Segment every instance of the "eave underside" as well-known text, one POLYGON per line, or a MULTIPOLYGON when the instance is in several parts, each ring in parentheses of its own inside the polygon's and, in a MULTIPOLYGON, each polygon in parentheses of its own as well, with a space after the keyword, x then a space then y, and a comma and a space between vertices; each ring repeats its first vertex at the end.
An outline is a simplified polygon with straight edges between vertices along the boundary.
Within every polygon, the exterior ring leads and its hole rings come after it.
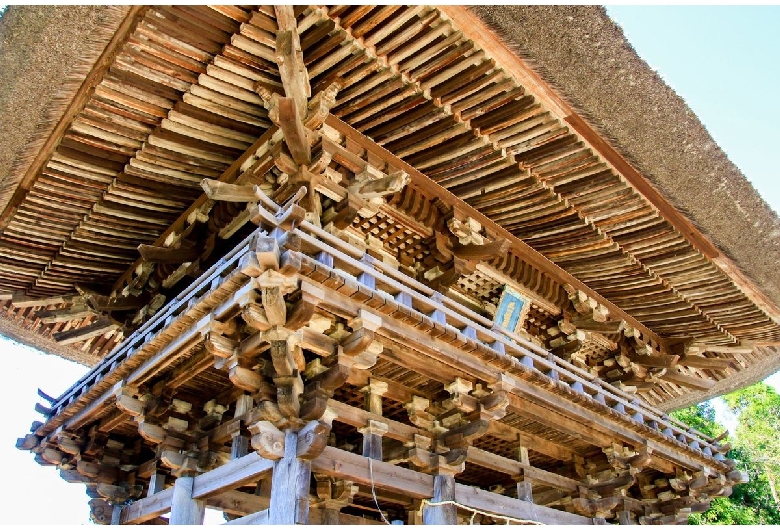
MULTIPOLYGON (((432 179, 664 339, 688 339, 724 346, 778 342, 780 329, 763 308, 743 293, 713 259, 702 252, 567 123, 512 74, 514 66, 503 64, 469 38, 469 28, 460 28, 438 11, 424 6, 365 8, 344 6, 303 10, 298 19, 304 58, 315 94, 337 78, 344 80, 331 113, 432 179)), ((35 170, 29 192, 5 210, 0 247, 0 288, 35 298, 73 294, 75 284, 104 289, 138 265, 137 245, 154 243, 201 194, 200 179, 220 177, 271 124, 256 87, 278 92, 281 85, 275 59, 274 18, 265 7, 251 13, 238 8, 213 9, 202 7, 149 8, 128 26, 127 37, 116 43, 115 58, 39 169, 35 170)), ((75 346, 100 356, 117 344, 105 334, 75 346)), ((676 394, 691 392, 674 385, 652 399, 660 404, 676 394)), ((774 366, 772 349, 758 350, 758 366, 774 366)), ((731 371, 706 375, 720 380, 744 368, 732 363, 731 371)), ((50 329, 90 325, 88 318, 50 329)))

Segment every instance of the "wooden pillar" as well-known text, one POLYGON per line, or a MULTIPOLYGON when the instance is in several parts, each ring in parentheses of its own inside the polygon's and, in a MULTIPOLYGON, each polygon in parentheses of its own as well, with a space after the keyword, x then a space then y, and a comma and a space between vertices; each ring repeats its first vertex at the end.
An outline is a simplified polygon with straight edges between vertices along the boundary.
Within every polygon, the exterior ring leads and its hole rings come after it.
POLYGON ((202 525, 205 513, 205 501, 193 499, 192 496, 194 481, 194 476, 185 476, 177 478, 174 484, 169 525, 202 525))
MULTIPOLYGON (((434 480, 434 492, 430 502, 435 503, 446 501, 454 501, 455 495, 455 474, 463 470, 463 463, 459 466, 449 466, 445 464, 439 464, 434 480)), ((426 505, 423 514, 423 524, 430 525, 457 525, 457 507, 453 504, 444 504, 439 506, 426 505)))
POLYGON ((618 512, 618 521, 620 525, 637 525, 636 518, 632 512, 628 510, 623 510, 618 512))
POLYGON ((366 397, 366 410, 374 414, 382 416, 382 396, 388 391, 388 385, 386 382, 378 381, 372 379, 367 386, 362 389, 366 397))
POLYGON ((166 475, 162 473, 155 473, 150 477, 147 493, 147 497, 153 495, 164 489, 166 479, 166 475))
MULTIPOLYGON (((532 482, 523 476, 519 476, 517 484, 517 498, 524 501, 533 502, 532 482)), ((530 463, 528 452, 528 448, 520 445, 517 449, 518 460, 524 464, 529 465, 530 463)))
POLYGON ((358 429, 363 435, 363 456, 376 460, 382 460, 382 436, 388 432, 388 424, 374 420, 369 420, 368 426, 358 429))
POLYGON ((316 495, 320 499, 316 506, 322 509, 323 514, 322 525, 337 525, 341 524, 339 514, 341 509, 349 505, 359 488, 350 481, 340 480, 335 480, 327 475, 315 473, 316 485, 316 495))
POLYGON ((421 505, 422 505, 422 501, 419 499, 411 499, 412 505, 408 508, 407 513, 407 525, 419 525, 423 524, 421 505))
MULTIPOLYGON (((363 434, 363 456, 377 460, 382 460, 382 436, 388 431, 388 424, 375 420, 369 420, 368 425, 358 430, 363 434)), ((371 413, 382 417, 382 396, 388 391, 388 386, 386 382, 378 381, 372 379, 362 390, 365 394, 365 408, 371 413)))
POLYGON ((275 462, 272 477, 268 524, 274 525, 295 524, 308 524, 309 506, 309 489, 311 473, 311 464, 309 460, 304 460, 297 457, 298 434, 291 430, 286 430, 285 438, 284 456, 275 462))
MULTIPOLYGON (((233 434, 231 448, 231 460, 240 458, 249 453, 249 437, 241 433, 246 431, 242 429, 233 434)), ((238 418, 242 416, 254 407, 254 401, 251 395, 245 395, 247 394, 237 397, 235 408, 234 418, 238 418)))
POLYGON ((231 460, 237 459, 242 457, 249 453, 249 437, 239 434, 232 438, 231 450, 231 454, 230 456, 231 460))
POLYGON ((120 525, 121 523, 121 518, 123 506, 119 505, 115 505, 113 508, 112 512, 111 525, 120 525))

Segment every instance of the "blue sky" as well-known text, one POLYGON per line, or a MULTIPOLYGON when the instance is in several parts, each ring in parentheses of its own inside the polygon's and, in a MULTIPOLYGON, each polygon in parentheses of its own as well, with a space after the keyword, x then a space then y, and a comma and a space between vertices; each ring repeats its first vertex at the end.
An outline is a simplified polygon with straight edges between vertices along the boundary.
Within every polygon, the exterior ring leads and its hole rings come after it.
POLYGON ((780 6, 624 6, 608 6, 608 14, 619 24, 639 55, 685 100, 729 158, 737 165, 774 210, 780 213, 780 183, 775 156, 780 137, 780 105, 778 101, 780 88, 780 6))
MULTIPOLYGON (((775 211, 780 211, 780 187, 774 157, 780 137, 777 126, 780 121, 780 36, 780 6, 742 7, 614 6, 607 11, 623 28, 629 40, 641 56, 685 99, 732 161, 737 164, 775 211)), ((4 430, 0 434, 0 454, 4 462, 4 476, 12 478, 13 491, 4 493, 4 524, 88 524, 87 499, 82 485, 64 483, 54 468, 37 466, 30 455, 13 449, 16 438, 24 434, 36 416, 33 411, 38 386, 51 395, 56 395, 65 389, 85 371, 83 367, 0 340, 0 353, 7 359, 4 385, 0 385, 0 400, 4 405, 4 430)), ((776 388, 780 388, 780 374, 770 379, 776 388)))

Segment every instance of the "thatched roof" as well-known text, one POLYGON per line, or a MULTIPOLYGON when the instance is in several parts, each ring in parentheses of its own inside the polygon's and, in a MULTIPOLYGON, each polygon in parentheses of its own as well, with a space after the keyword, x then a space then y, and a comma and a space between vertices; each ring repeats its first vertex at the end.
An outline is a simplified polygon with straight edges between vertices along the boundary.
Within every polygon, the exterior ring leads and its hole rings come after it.
POLYGON ((61 118, 64 112, 127 12, 128 6, 10 6, 0 18, 0 110, 4 123, 14 125, 6 128, 0 140, 0 212, 5 209, 26 173, 28 167, 61 118))
MULTIPOLYGON (((713 139, 685 102, 635 51, 619 26, 608 17, 604 8, 599 6, 475 6, 472 10, 519 55, 525 58, 548 83, 646 178, 657 188, 668 202, 687 217, 702 234, 730 261, 777 307, 780 303, 780 275, 776 266, 780 261, 780 219, 713 139)), ((780 369, 780 357, 771 354, 764 363, 757 363, 740 373, 739 384, 743 386, 765 378, 780 369)), ((695 392, 673 404, 675 408, 699 402, 709 396, 719 395, 738 388, 734 382, 727 385, 719 385, 706 394, 695 392)))
MULTIPOLYGON (((620 163, 621 178, 652 198, 646 199, 687 239, 686 245, 708 266, 715 265, 731 281, 735 293, 750 298, 751 310, 761 314, 762 323, 752 336, 774 336, 780 317, 780 279, 774 270, 780 259, 780 220, 720 149, 685 103, 638 57, 618 28, 600 7, 480 6, 471 9, 524 63, 531 66, 561 101, 562 115, 554 116, 580 136, 595 129, 598 153, 620 163)), ((133 26, 133 7, 9 7, 0 22, 0 109, 7 123, 16 124, 0 138, 0 235, 14 214, 16 204, 23 198, 79 108, 72 101, 85 101, 98 77, 90 78, 96 71, 105 72, 133 26)), ((780 365, 774 349, 758 347, 755 362, 708 392, 688 392, 673 405, 696 401, 735 384, 747 384, 768 375, 780 365)), ((122 167, 122 156, 133 156, 130 150, 100 164, 122 167)), ((220 14, 225 29, 241 21, 220 14)), ((36 282, 37 296, 44 294, 51 282, 36 282)), ((51 268, 43 265, 31 277, 43 277, 51 268)), ((717 333, 724 326, 701 317, 717 333)), ((601 232, 592 224, 588 237, 598 238, 601 232)), ((25 318, 11 326, 31 327, 25 318)), ((38 345, 61 355, 64 348, 49 349, 45 343, 38 345)), ((163 96, 172 98, 175 92, 165 87, 163 96)), ((11 321, 19 316, 6 306, 11 321)), ((142 242, 150 243, 155 239, 150 232, 142 242)), ((737 339, 725 332, 723 341, 737 339)), ((626 259, 636 261, 629 252, 625 252, 626 259)), ((107 282, 116 275, 104 274, 107 282)), ((732 319, 728 326, 739 327, 732 319)))
POLYGON ((515 51, 530 62, 545 79, 645 177, 725 255, 736 262, 740 268, 776 305, 780 305, 780 276, 776 273, 780 259, 780 219, 713 139, 691 109, 635 51, 619 27, 607 16, 604 8, 595 6, 479 6, 472 9, 515 51))

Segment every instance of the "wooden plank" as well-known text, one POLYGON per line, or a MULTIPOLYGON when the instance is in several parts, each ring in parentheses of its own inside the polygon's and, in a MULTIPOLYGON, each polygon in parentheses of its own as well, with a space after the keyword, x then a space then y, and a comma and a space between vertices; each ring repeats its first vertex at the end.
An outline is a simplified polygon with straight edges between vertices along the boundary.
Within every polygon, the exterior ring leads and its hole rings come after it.
POLYGON ((55 333, 51 336, 59 343, 65 345, 84 341, 118 329, 119 325, 108 318, 102 317, 93 323, 83 327, 55 333))
POLYGON ((137 501, 123 508, 121 519, 121 524, 141 524, 166 513, 170 510, 173 497, 173 487, 160 492, 137 501))
POLYGON ((193 497, 197 499, 208 498, 253 482, 270 473, 273 468, 273 461, 264 458, 255 452, 251 452, 245 456, 231 461, 213 470, 196 477, 192 492, 193 497))
POLYGON ((470 486, 455 484, 455 499, 458 503, 484 511, 525 521, 532 521, 555 525, 590 525, 595 523, 593 519, 549 508, 532 503, 489 492, 470 486))
POLYGON ((206 504, 209 508, 228 513, 243 516, 263 511, 268 508, 268 499, 257 495, 235 491, 226 491, 210 498, 206 500, 206 504))
POLYGON ((258 512, 226 522, 224 525, 267 525, 269 518, 268 509, 258 512))
POLYGON ((564 491, 573 492, 577 492, 580 486, 586 486, 582 482, 534 467, 529 464, 496 455, 475 447, 469 447, 468 452, 467 461, 483 467, 504 473, 511 476, 516 476, 522 473, 526 478, 533 479, 533 482, 555 488, 564 491))
POLYGON ((523 431, 497 421, 491 421, 486 434, 499 438, 511 443, 515 443, 526 447, 541 454, 566 462, 570 462, 574 460, 575 452, 568 448, 539 436, 529 433, 523 431))
MULTIPOLYGON (((372 461, 373 473, 373 482, 376 488, 386 490, 419 499, 430 498, 433 494, 433 476, 400 467, 384 462, 372 461)), ((335 478, 349 480, 369 487, 372 483, 371 474, 369 470, 369 459, 349 452, 332 447, 326 447, 321 455, 312 461, 312 471, 325 474, 335 478)))

